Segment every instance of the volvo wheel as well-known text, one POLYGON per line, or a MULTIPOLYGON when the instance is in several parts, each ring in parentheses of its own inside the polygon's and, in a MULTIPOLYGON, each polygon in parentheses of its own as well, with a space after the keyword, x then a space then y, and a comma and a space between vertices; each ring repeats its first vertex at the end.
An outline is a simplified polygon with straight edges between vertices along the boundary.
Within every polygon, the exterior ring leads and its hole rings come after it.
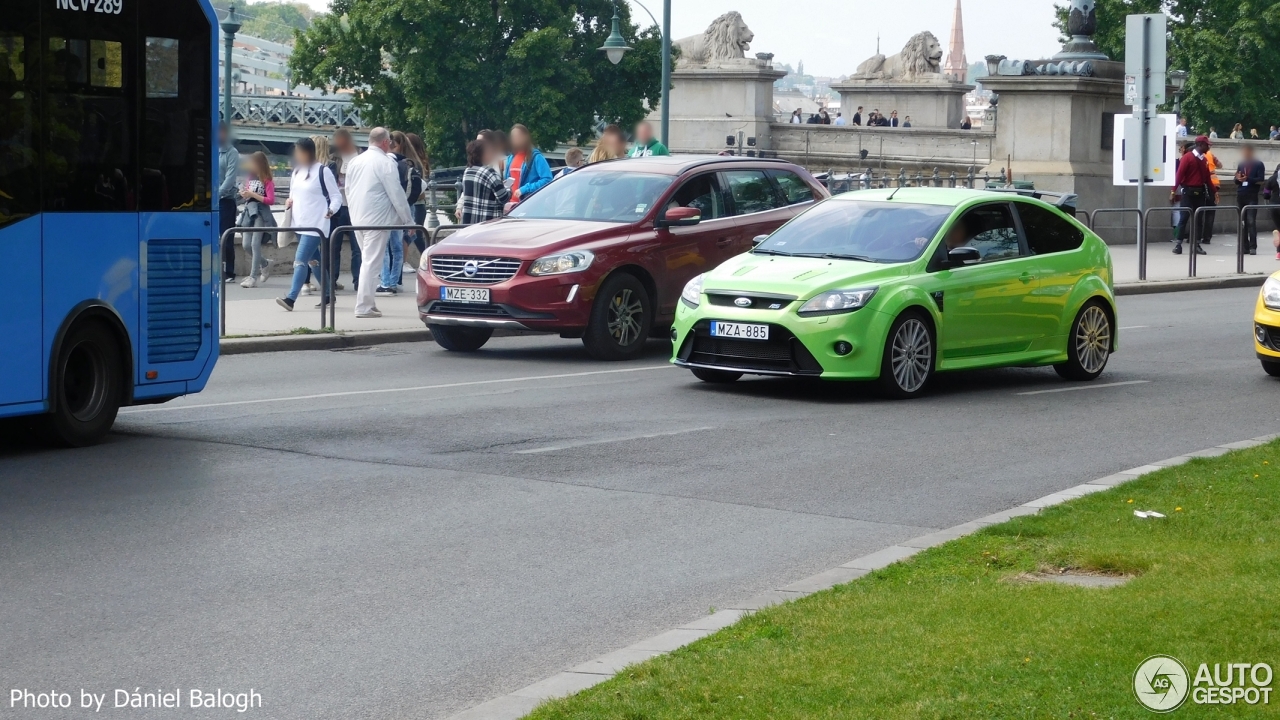
POLYGON ((608 278, 603 284, 595 299, 588 327, 583 338, 584 346, 594 358, 602 360, 628 360, 641 356, 650 333, 652 321, 651 301, 642 283, 631 274, 619 273, 608 278))
POLYGON ((1095 379, 1103 372, 1109 359, 1113 343, 1114 333, 1111 317, 1100 300, 1091 300, 1081 309, 1072 326, 1068 339, 1068 362, 1053 366, 1062 378, 1075 381, 1090 381, 1095 379))
POLYGON ((430 331, 437 344, 448 351, 459 352, 475 352, 485 345, 493 333, 493 328, 478 328, 458 326, 428 325, 430 331))
POLYGON ((63 339, 50 379, 50 399, 53 409, 44 419, 46 433, 54 443, 71 447, 83 447, 100 442, 110 430, 125 396, 123 381, 124 374, 119 344, 111 331, 100 322, 82 322, 72 327, 63 339))
POLYGON ((909 311, 898 317, 891 326, 885 346, 879 383, 882 391, 888 397, 902 399, 918 397, 924 393, 935 368, 935 339, 932 327, 923 315, 914 311, 909 311))

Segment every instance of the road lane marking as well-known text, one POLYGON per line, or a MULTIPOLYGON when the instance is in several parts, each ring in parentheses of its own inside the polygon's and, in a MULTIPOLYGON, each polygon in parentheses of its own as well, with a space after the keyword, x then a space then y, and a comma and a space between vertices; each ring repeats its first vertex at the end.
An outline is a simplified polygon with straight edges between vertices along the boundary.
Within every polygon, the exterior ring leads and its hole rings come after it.
POLYGON ((247 400, 172 406, 160 406, 136 408, 121 411, 120 415, 127 415, 158 412, 240 406, 271 403, 407 392, 488 385, 575 378, 670 369, 673 365, 661 365, 596 371, 471 381, 407 387, 350 391, 247 400))
POLYGON ((1137 380, 1133 381, 1129 381, 1099 384, 1092 384, 1043 390, 1016 393, 1016 395, 1023 396, 1028 396, 1076 391, 1117 387, 1149 383, 1152 381, 1144 380, 1137 380))
POLYGON ((1126 330, 1145 329, 1149 326, 1139 325, 1137 326, 1130 326, 1118 328, 1121 330, 1126 330))
POLYGON ((705 431, 716 429, 712 426, 706 426, 697 428, 610 438, 579 441, 538 448, 513 451, 514 454, 536 454, 595 445, 672 436, 705 431))

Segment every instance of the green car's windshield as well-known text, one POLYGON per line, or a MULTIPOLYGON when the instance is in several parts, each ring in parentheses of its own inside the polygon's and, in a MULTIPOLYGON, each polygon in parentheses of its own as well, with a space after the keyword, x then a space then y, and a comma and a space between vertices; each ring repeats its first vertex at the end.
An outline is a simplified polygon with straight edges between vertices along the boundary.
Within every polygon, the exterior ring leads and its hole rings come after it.
POLYGON ((510 217, 522 219, 558 219, 629 223, 638 221, 646 215, 673 181, 673 177, 666 175, 611 171, 576 171, 556 180, 521 203, 510 213, 510 217))
POLYGON ((773 234, 753 251, 762 254, 858 260, 869 262, 888 263, 908 262, 920 257, 952 211, 950 206, 899 203, 886 201, 829 200, 814 207, 796 218, 773 234))

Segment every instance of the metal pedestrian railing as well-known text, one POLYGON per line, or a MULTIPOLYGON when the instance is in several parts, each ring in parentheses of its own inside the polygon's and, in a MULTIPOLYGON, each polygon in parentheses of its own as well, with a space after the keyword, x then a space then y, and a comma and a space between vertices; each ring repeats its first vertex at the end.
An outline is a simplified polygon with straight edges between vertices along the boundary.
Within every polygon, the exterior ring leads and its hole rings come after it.
POLYGON ((1138 272, 1140 281, 1145 281, 1147 272, 1147 240, 1146 227, 1142 211, 1136 208, 1099 208, 1088 214, 1088 227, 1096 232, 1097 228, 1097 216, 1105 214, 1123 214, 1134 213, 1137 218, 1137 243, 1139 263, 1138 272))
MULTIPOLYGON (((430 229, 419 225, 359 226, 347 225, 334 228, 327 237, 318 227, 231 227, 220 236, 216 257, 221 258, 222 248, 242 233, 257 232, 273 236, 287 232, 321 236, 319 265, 313 274, 318 278, 321 288, 320 331, 336 331, 336 314, 333 263, 337 261, 336 252, 343 234, 367 231, 410 231, 426 233, 428 247, 438 244, 441 232, 459 230, 466 226, 454 224, 443 225, 438 223, 430 229)), ((225 282, 218 282, 219 302, 219 327, 220 337, 225 337, 227 319, 225 282)))

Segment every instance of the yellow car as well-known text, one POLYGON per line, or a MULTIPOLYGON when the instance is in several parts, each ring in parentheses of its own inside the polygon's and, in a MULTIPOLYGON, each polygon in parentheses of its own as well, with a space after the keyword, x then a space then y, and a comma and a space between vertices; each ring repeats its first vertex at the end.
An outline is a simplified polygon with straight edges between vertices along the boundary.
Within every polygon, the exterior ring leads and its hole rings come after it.
POLYGON ((1265 282, 1258 296, 1255 311, 1255 350, 1265 372, 1273 377, 1280 377, 1280 271, 1270 276, 1265 282))

